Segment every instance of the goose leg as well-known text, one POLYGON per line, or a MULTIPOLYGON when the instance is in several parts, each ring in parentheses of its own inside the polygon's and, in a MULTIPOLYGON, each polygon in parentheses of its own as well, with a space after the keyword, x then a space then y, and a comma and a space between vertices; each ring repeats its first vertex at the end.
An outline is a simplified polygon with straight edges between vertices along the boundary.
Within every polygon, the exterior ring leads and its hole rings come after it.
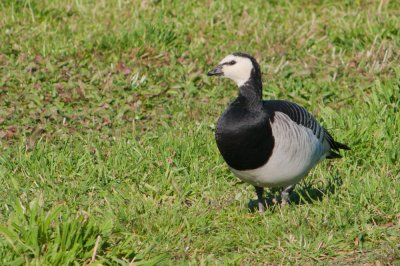
POLYGON ((282 203, 280 204, 284 205, 288 204, 289 198, 290 195, 293 190, 294 190, 295 186, 296 185, 291 185, 287 187, 281 192, 281 195, 282 203))
POLYGON ((264 188, 256 186, 255 187, 256 191, 258 200, 258 208, 260 213, 263 213, 265 211, 263 195, 264 191, 264 188))

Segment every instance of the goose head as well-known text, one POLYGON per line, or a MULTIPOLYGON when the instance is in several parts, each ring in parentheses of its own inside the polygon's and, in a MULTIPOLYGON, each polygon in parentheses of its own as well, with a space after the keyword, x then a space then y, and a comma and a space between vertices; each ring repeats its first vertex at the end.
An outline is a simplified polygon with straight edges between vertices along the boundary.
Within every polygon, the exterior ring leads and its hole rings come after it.
POLYGON ((219 76, 228 78, 232 80, 240 87, 247 83, 252 81, 257 82, 261 82, 261 74, 259 65, 255 59, 251 56, 247 54, 243 53, 234 53, 223 58, 217 66, 206 74, 209 76, 219 76))

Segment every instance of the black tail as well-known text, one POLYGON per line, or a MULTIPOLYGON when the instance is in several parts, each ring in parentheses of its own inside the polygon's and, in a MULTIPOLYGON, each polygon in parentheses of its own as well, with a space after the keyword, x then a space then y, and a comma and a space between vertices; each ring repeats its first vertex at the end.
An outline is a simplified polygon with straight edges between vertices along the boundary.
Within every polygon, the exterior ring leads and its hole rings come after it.
MULTIPOLYGON (((351 150, 352 149, 348 146, 344 144, 338 142, 334 142, 334 144, 332 148, 334 150, 339 151, 339 149, 347 150, 351 150)), ((341 158, 343 157, 339 154, 331 150, 329 155, 325 158, 330 159, 341 158)))
POLYGON ((352 149, 348 146, 344 144, 337 142, 335 142, 335 146, 336 150, 342 149, 346 150, 350 150, 352 149))

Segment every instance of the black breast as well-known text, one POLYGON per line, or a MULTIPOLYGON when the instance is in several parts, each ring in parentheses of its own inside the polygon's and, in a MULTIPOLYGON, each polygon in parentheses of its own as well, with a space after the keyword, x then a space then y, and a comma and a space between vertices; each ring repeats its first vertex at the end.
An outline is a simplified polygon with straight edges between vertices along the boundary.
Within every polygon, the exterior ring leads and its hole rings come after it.
POLYGON ((231 105, 225 113, 220 118, 217 124, 216 132, 215 136, 218 148, 228 165, 237 170, 246 170, 258 168, 266 163, 271 156, 274 144, 274 140, 268 115, 265 110, 249 111, 240 106, 231 105))

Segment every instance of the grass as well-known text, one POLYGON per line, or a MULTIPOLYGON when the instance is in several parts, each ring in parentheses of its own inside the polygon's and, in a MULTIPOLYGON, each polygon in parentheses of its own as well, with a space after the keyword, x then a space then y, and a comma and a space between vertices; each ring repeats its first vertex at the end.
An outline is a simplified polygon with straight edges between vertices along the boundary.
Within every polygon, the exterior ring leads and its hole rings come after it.
POLYGON ((68 265, 237 264, 400 264, 400 150, 400 30, 399 3, 395 1, 251 1, 204 1, 190 2, 168 1, 62 1, 6 0, 0 2, 0 196, 0 265, 68 265), (295 101, 310 110, 337 139, 353 148, 343 159, 322 163, 299 185, 289 207, 271 206, 263 216, 250 210, 256 194, 250 185, 240 183, 228 170, 217 150, 213 137, 214 122, 238 91, 228 80, 209 79, 204 73, 226 55, 237 51, 245 51, 259 58, 263 73, 265 98, 295 101))

